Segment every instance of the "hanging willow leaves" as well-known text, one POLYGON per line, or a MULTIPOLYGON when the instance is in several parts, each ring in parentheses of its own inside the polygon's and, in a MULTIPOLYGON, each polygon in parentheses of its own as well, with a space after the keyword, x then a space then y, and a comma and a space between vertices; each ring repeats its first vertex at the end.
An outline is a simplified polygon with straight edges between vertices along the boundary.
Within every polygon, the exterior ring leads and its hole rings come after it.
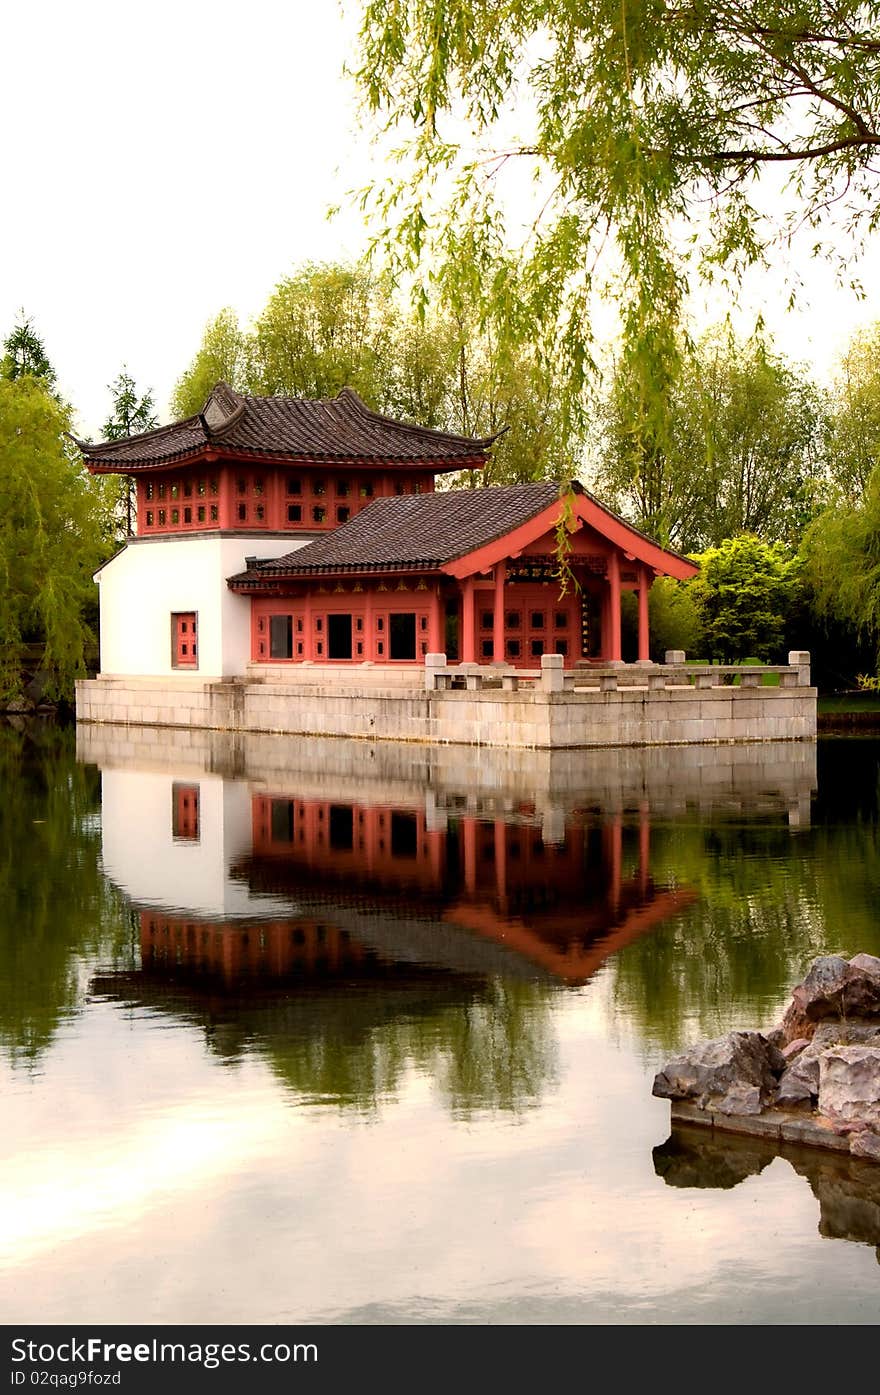
POLYGON ((880 141, 880 5, 819 0, 727 0, 677 4, 655 0, 364 0, 355 75, 367 110, 398 160, 398 176, 362 191, 381 243, 398 273, 419 275, 423 298, 430 287, 456 285, 500 335, 539 345, 562 369, 570 411, 578 409, 592 361, 591 294, 613 282, 621 309, 624 370, 632 382, 635 411, 662 449, 668 383, 682 350, 678 327, 686 292, 704 275, 737 278, 746 267, 771 255, 772 241, 805 226, 818 249, 826 231, 844 227, 864 234, 880 221, 874 161, 880 141))

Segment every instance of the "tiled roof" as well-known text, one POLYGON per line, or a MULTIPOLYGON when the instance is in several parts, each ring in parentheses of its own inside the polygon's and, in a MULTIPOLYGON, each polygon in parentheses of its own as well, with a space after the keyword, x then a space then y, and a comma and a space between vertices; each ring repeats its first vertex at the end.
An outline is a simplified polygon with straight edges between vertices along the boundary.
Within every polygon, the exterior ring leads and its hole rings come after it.
POLYGON ((560 486, 554 483, 535 483, 515 486, 455 490, 377 499, 342 526, 291 554, 261 564, 230 579, 230 584, 257 582, 279 576, 301 576, 352 571, 404 569, 433 570, 502 537, 537 515, 560 498, 560 486))
POLYGON ((449 463, 479 462, 495 438, 473 439, 400 422, 371 411, 351 388, 345 388, 332 400, 312 400, 281 397, 244 397, 222 383, 216 386, 202 412, 177 423, 117 441, 93 444, 77 441, 93 471, 137 471, 199 456, 205 449, 282 456, 292 460, 436 462, 449 463))

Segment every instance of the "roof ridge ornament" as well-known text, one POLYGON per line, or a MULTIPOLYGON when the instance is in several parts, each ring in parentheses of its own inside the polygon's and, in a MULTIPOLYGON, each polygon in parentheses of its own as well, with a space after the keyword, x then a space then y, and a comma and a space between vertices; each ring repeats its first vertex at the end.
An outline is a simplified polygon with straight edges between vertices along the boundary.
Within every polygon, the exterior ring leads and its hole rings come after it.
POLYGON ((220 381, 214 387, 199 415, 199 420, 208 438, 215 438, 223 435, 240 420, 246 409, 246 399, 237 393, 224 381, 220 381))

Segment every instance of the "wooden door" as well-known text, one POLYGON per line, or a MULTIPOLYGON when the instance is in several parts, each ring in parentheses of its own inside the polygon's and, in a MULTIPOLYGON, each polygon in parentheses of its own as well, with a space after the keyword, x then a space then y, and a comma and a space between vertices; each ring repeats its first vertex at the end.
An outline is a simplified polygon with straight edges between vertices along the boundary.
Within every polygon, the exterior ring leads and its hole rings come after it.
POLYGON ((193 612, 181 612, 172 614, 172 666, 176 668, 198 668, 198 651, 197 614, 193 612))

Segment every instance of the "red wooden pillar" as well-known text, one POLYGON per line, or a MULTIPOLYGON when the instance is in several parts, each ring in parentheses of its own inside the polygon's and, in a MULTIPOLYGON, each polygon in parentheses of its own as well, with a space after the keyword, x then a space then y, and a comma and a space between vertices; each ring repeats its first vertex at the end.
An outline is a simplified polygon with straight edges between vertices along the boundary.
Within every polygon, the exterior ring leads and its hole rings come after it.
POLYGON ((305 598, 304 611, 304 646, 303 661, 314 660, 314 642, 312 624, 312 599, 311 592, 307 589, 305 598))
POLYGON ((443 646, 442 605, 439 586, 434 586, 432 590, 428 623, 429 627, 428 652, 437 653, 443 652, 443 646))
POLYGON ((604 658, 613 661, 620 661, 622 657, 621 626, 621 586, 619 553, 613 549, 608 558, 609 602, 609 632, 607 645, 603 642, 604 658))
POLYGON ((468 576, 463 580, 462 625, 462 632, 460 662, 476 663, 475 601, 474 588, 474 576, 468 576))
POLYGON ((639 864, 638 868, 640 893, 643 897, 647 894, 650 868, 650 809, 647 801, 641 801, 639 807, 639 864))
POLYGON ((507 826, 502 819, 496 819, 494 827, 495 867, 496 891, 499 907, 505 914, 507 909, 507 826))
POLYGON ((463 875, 465 889, 468 895, 473 897, 476 893, 477 885, 477 820, 471 816, 461 819, 463 851, 463 875))
POLYGON ((504 585, 506 574, 506 561, 501 561, 494 567, 494 598, 493 621, 493 659, 496 664, 504 662, 504 613, 505 597, 504 585))
POLYGON ((371 586, 368 580, 365 587, 364 612, 364 632, 362 661, 372 661, 374 656, 373 611, 373 594, 371 586))
POLYGON ((649 609, 648 600, 651 581, 648 570, 644 565, 640 565, 638 573, 638 659, 643 662, 650 659, 649 646, 649 609))

